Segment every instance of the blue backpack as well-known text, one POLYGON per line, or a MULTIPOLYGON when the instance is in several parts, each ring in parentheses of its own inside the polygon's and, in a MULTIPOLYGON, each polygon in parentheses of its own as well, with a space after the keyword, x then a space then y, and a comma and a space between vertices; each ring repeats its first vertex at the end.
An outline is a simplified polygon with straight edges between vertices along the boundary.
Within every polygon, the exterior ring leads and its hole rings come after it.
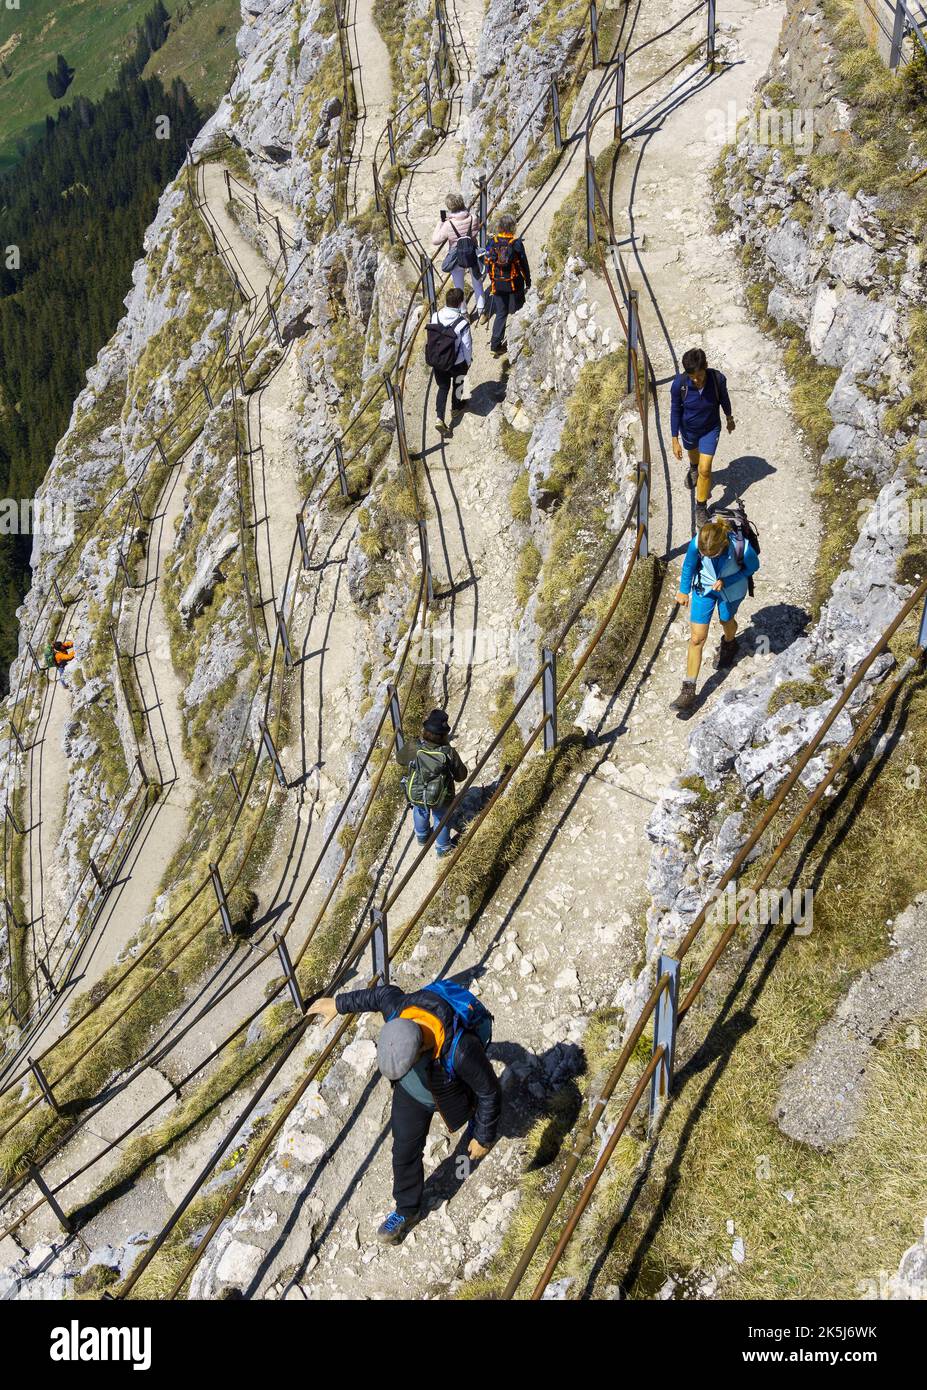
POLYGON ((486 1049, 492 1038, 493 1017, 477 997, 462 986, 450 980, 440 980, 423 987, 422 992, 438 996, 451 1008, 455 1016, 455 1027, 452 1042, 443 1059, 443 1065, 450 1079, 454 1077, 454 1060, 460 1039, 464 1032, 474 1032, 486 1049))

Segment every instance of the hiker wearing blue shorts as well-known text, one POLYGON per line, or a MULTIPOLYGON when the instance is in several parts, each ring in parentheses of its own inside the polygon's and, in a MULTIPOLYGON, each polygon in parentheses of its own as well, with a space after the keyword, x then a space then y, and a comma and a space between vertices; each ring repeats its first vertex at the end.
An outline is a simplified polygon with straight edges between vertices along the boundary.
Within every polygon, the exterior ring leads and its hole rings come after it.
POLYGON ((721 411, 725 414, 728 433, 733 432, 735 425, 725 376, 722 372, 708 367, 706 355, 702 349, 691 349, 684 354, 682 360, 683 371, 675 377, 671 386, 671 429, 673 454, 680 461, 685 447, 690 462, 685 485, 696 488, 696 527, 702 527, 708 520, 707 504, 711 487, 711 470, 721 431, 721 411))
POLYGON ((736 612, 749 587, 749 580, 759 567, 759 557, 749 540, 744 540, 741 556, 724 519, 716 519, 703 526, 689 544, 683 564, 676 604, 690 606, 690 636, 687 655, 687 669, 680 693, 670 707, 682 712, 690 711, 695 702, 695 688, 711 619, 716 607, 722 628, 722 636, 715 665, 719 669, 732 666, 736 652, 736 612))

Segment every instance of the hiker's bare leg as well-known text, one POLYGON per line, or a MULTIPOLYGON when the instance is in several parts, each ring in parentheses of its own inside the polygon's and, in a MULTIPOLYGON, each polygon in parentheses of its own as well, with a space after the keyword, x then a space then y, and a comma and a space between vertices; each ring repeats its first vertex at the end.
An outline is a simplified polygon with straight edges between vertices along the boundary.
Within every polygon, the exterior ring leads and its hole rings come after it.
POLYGON ((737 624, 736 619, 732 619, 726 621, 722 621, 721 625, 723 636, 729 642, 734 640, 737 630, 737 624))
POLYGON ((701 664, 703 651, 709 628, 709 624, 690 623, 690 636, 687 654, 686 680, 694 681, 698 676, 701 664))
POLYGON ((700 504, 707 503, 711 488, 711 477, 713 456, 690 451, 690 459, 693 453, 698 453, 695 461, 697 465, 698 475, 696 490, 696 502, 700 504))

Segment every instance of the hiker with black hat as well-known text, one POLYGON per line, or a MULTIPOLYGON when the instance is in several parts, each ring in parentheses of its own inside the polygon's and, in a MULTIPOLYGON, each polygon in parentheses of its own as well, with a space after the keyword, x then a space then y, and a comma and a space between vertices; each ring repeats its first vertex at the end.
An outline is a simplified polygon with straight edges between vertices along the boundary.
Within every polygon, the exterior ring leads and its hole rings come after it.
MULTIPOLYGON (((397 762, 410 770, 404 781, 407 797, 412 807, 415 832, 419 844, 425 844, 431 832, 433 814, 435 828, 440 824, 454 796, 454 783, 467 779, 467 769, 450 742, 449 720, 445 710, 433 709, 424 721, 421 739, 410 741, 397 751, 397 762)), ((453 852, 449 820, 440 828, 436 842, 436 852, 439 858, 453 852)))
POLYGON ((486 1155, 496 1139, 501 1112, 501 1087, 485 1052, 492 1034, 492 1017, 476 997, 453 980, 441 980, 408 994, 391 983, 317 999, 308 1011, 329 1023, 338 1015, 380 1011, 385 1021, 376 1046, 379 1069, 393 1085, 391 1119, 394 1210, 378 1228, 377 1237, 384 1244, 397 1245, 423 1216, 424 1170, 423 1157, 426 1138, 436 1109, 451 1133, 467 1124, 467 1158, 474 1163, 486 1155))

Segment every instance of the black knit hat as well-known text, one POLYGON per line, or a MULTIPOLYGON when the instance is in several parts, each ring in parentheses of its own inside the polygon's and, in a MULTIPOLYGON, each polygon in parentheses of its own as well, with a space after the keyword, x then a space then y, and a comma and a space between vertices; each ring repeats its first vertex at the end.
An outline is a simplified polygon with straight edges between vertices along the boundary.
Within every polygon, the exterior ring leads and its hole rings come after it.
POLYGON ((445 737, 449 731, 449 720, 446 712, 441 709, 433 709, 424 721, 423 730, 429 734, 445 737))

